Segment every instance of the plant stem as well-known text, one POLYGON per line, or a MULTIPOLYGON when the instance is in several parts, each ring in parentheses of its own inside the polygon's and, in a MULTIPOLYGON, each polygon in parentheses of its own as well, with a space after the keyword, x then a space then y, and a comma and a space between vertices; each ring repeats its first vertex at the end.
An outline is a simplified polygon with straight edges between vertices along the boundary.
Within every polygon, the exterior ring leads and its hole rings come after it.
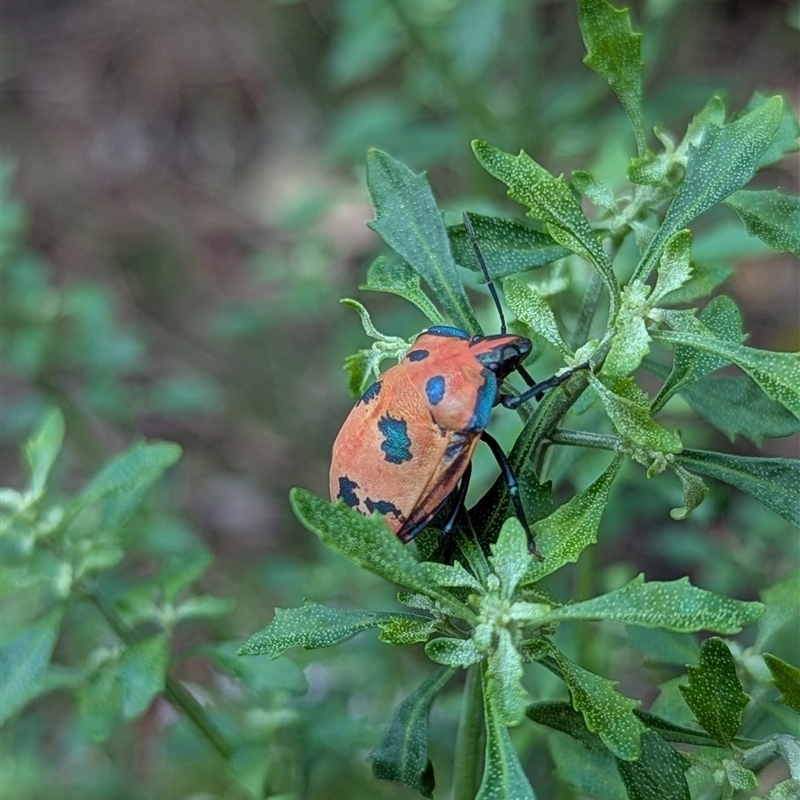
POLYGON ((549 443, 556 444, 617 451, 620 441, 616 436, 588 431, 581 431, 562 429, 556 429, 549 434, 548 439, 549 443))
MULTIPOLYGON (((211 720, 203 707, 185 687, 181 682, 167 675, 165 679, 164 694, 176 709, 184 713, 196 727, 198 731, 225 761, 229 761, 232 755, 232 748, 211 720)), ((132 630, 119 615, 114 608, 96 588, 90 587, 84 593, 117 636, 127 645, 135 644, 137 638, 132 630)))
POLYGON ((478 790, 483 770, 483 757, 484 735, 482 692, 480 666, 474 665, 468 669, 464 692, 464 697, 456 744, 453 775, 453 800, 474 800, 478 790))

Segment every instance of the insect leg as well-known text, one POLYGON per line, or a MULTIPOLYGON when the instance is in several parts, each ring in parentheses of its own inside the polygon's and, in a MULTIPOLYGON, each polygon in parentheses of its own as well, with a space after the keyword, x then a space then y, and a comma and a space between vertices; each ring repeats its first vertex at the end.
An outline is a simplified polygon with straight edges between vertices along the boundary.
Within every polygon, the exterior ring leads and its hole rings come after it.
POLYGON ((464 507, 472 470, 472 464, 469 462, 462 476, 453 507, 442 529, 442 534, 439 549, 442 555, 442 561, 449 564, 452 563, 455 545, 455 540, 453 532, 459 516, 464 507))
POLYGON ((513 396, 507 395, 502 397, 500 402, 505 408, 514 409, 524 402, 532 398, 540 400, 546 391, 559 385, 567 380, 578 371, 591 368, 588 362, 572 368, 559 375, 552 377, 540 383, 532 385, 529 389, 519 395, 513 396))
POLYGON ((522 525, 528 537, 528 547, 531 553, 542 561, 542 556, 536 547, 530 527, 520 498, 518 480, 508 459, 498 441, 484 430, 481 434, 481 438, 489 447, 497 461, 504 479, 507 485, 515 514, 522 525))

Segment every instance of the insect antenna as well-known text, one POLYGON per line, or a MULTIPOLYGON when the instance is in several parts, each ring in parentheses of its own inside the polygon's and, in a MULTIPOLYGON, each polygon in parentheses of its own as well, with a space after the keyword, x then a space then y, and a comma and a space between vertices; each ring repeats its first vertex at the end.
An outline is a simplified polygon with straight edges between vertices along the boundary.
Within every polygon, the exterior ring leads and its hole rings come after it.
POLYGON ((488 288, 497 309, 500 320, 501 333, 506 335, 507 331, 506 324, 502 308, 493 282, 489 275, 488 269, 476 238, 473 227, 467 212, 463 212, 462 217, 467 234, 472 246, 479 264, 486 279, 488 288))

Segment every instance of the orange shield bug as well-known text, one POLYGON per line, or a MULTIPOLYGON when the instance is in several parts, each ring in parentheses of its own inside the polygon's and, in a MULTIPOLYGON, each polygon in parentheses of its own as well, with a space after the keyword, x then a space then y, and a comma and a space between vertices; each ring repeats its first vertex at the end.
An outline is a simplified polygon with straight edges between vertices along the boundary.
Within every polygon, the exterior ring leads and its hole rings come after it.
POLYGON ((542 395, 588 365, 577 367, 537 384, 521 365, 533 346, 528 338, 507 333, 502 309, 467 215, 463 214, 464 224, 500 317, 501 334, 472 336, 457 327, 433 326, 419 335, 401 362, 385 371, 363 394, 345 421, 333 445, 330 475, 330 496, 367 515, 377 511, 404 543, 409 541, 428 525, 458 486, 454 507, 443 527, 443 540, 450 536, 463 506, 471 472, 471 458, 479 441, 484 440, 495 457, 510 491, 514 512, 528 534, 529 550, 539 557, 521 502, 516 476, 499 443, 486 430, 493 407, 499 404, 511 409, 532 398, 541 399, 542 395), (504 379, 514 371, 521 373, 529 388, 519 396, 502 395, 499 390, 504 379))

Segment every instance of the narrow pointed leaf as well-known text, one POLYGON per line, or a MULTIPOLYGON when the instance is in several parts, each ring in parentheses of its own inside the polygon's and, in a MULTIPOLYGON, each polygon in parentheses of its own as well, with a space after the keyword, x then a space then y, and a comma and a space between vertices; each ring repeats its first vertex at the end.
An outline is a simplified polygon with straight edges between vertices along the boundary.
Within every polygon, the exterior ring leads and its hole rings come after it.
POLYGON ((432 323, 437 325, 445 323, 445 319, 420 287, 420 275, 403 260, 380 255, 370 266, 367 275, 367 283, 358 287, 363 290, 390 293, 402 297, 415 305, 432 323))
POLYGON ((509 307, 519 319, 563 354, 570 354, 562 338, 554 315, 549 305, 535 290, 520 281, 510 277, 503 284, 506 300, 509 307))
POLYGON ((691 232, 686 229, 675 234, 666 244, 658 270, 657 282, 653 292, 653 303, 658 304, 661 299, 673 292, 677 291, 688 282, 692 275, 691 252, 691 232))
POLYGON ((425 797, 432 797, 434 786, 433 768, 428 755, 428 728, 430 711, 434 698, 456 672, 452 669, 442 668, 407 697, 396 710, 380 742, 370 754, 373 764, 373 773, 378 779, 398 782, 425 797))
POLYGON ((688 281, 679 288, 672 291, 661 299, 659 305, 661 306, 685 303, 707 296, 732 276, 735 272, 734 268, 725 263, 718 261, 705 262, 698 259, 692 261, 692 274, 688 281))
POLYGON ((617 766, 628 793, 628 800, 690 800, 691 797, 685 773, 690 764, 683 756, 672 748, 655 731, 649 731, 642 736, 641 745, 642 750, 639 760, 635 761, 618 760, 617 766))
POLYGON ((516 517, 510 517, 503 525, 497 540, 491 547, 492 554, 489 558, 500 581, 502 596, 506 599, 511 599, 522 577, 528 569, 531 561, 531 555, 528 549, 526 532, 516 517))
MULTIPOLYGON (((772 142, 760 159, 758 166, 760 168, 780 161, 788 154, 800 150, 800 125, 793 111, 790 103, 784 102, 781 119, 772 142)), ((768 102, 771 98, 756 91, 743 112, 746 113, 768 102)))
POLYGON ((717 741, 724 745, 730 744, 740 728, 742 712, 751 699, 743 692, 733 657, 728 647, 722 639, 713 636, 703 643, 697 665, 688 667, 688 685, 679 685, 682 696, 703 728, 717 741))
POLYGON ((389 620, 379 625, 380 629, 379 640, 388 643, 398 645, 405 645, 427 641, 433 633, 440 629, 440 623, 436 620, 421 618, 413 619, 406 617, 394 616, 389 620))
MULTIPOLYGON (((551 236, 515 221, 470 213, 469 217, 491 278, 495 279, 538 268, 570 254, 570 250, 558 244, 551 236)), ((482 282, 484 279, 474 253, 473 247, 463 224, 447 227, 453 254, 457 264, 478 273, 482 282)))
POLYGON ((43 686, 43 682, 58 635, 63 614, 63 609, 59 607, 29 626, 26 630, 0 650, 0 693, 2 700, 0 707, 0 724, 4 724, 13 715, 29 702, 39 696, 43 686))
POLYGON ((487 692, 491 695, 498 718, 507 726, 518 724, 524 718, 528 694, 522 684, 523 668, 522 660, 512 641, 510 632, 504 628, 500 628, 497 633, 497 642, 496 647, 489 657, 486 672, 486 682, 487 692))
POLYGON ((325 648, 347 640, 362 631, 377 627, 390 621, 396 616, 405 616, 400 614, 362 610, 339 609, 307 601, 301 607, 289 609, 276 608, 273 620, 261 631, 251 636, 239 650, 239 655, 257 655, 266 654, 275 659, 291 647, 302 647, 306 649, 325 648))
POLYGON ((641 34, 632 32, 628 9, 617 9, 604 0, 579 0, 578 7, 580 28, 587 52, 583 62, 603 77, 620 100, 632 123, 639 153, 643 154, 647 150, 642 109, 642 79, 641 34))
POLYGON ((368 225, 379 234, 389 246, 425 280, 450 319, 456 326, 473 334, 480 333, 480 328, 459 279, 441 214, 425 175, 416 173, 384 152, 374 149, 369 151, 367 159, 367 182, 377 219, 368 225))
POLYGON ((679 632, 691 632, 706 630, 727 634, 738 633, 744 626, 753 622, 763 613, 764 607, 761 603, 735 600, 692 586, 687 578, 669 582, 645 582, 641 575, 625 586, 595 598, 553 609, 547 616, 546 620, 559 621, 569 619, 612 619, 632 625, 661 628, 679 632))
POLYGON ((685 178, 662 223, 649 245, 631 279, 645 281, 660 257, 666 242, 677 232, 687 226, 689 222, 719 203, 747 183, 754 175, 761 158, 774 139, 783 111, 783 100, 776 96, 733 122, 720 126, 711 124, 706 127, 699 144, 690 147, 685 178))
POLYGON ((750 495, 785 519, 800 527, 800 461, 793 459, 737 456, 728 454, 706 451, 685 450, 674 457, 678 464, 693 472, 725 482, 750 495))
POLYGON ((571 661, 558 650, 552 649, 571 695, 574 708, 582 713, 589 730, 598 734, 603 742, 618 758, 628 761, 638 759, 640 752, 640 737, 647 729, 632 712, 639 705, 638 701, 623 696, 616 689, 616 683, 586 670, 571 661))
POLYGON ((769 653, 764 653, 764 659, 773 677, 774 683, 782 695, 781 699, 785 704, 796 712, 800 713, 800 669, 769 653))
POLYGON ((724 202, 739 215, 751 236, 757 237, 778 252, 790 252, 800 258, 800 198, 796 196, 786 195, 776 190, 760 191, 738 190, 724 202))
POLYGON ((136 718, 146 711, 155 697, 163 690, 169 661, 169 642, 165 635, 157 635, 142 641, 126 646, 120 658, 117 668, 117 673, 122 689, 121 707, 123 716, 127 719, 136 718))
POLYGON ((596 543, 601 518, 607 505, 611 487, 621 465, 623 457, 617 456, 603 473, 589 486, 558 508, 549 516, 533 525, 538 546, 543 555, 543 561, 530 560, 522 582, 526 584, 535 583, 568 563, 575 563, 585 548, 596 543))
POLYGON ((616 213, 618 210, 618 206, 612 190, 589 173, 583 170, 577 170, 572 172, 571 177, 571 181, 574 187, 594 205, 616 213))
POLYGON ((63 416, 59 410, 55 409, 47 414, 36 432, 29 438, 24 447, 25 457, 30 474, 30 493, 35 498, 40 497, 44 492, 48 476, 55 460, 61 450, 64 434, 64 421, 63 416))
POLYGON ((535 800, 535 795, 523 770, 506 726, 499 714, 493 698, 489 693, 486 677, 484 675, 484 699, 486 734, 485 764, 483 777, 475 800, 535 800))
POLYGON ((428 641, 425 647, 426 655, 435 662, 445 666, 465 668, 481 660, 482 656, 471 639, 457 639, 446 637, 441 637, 428 641))

